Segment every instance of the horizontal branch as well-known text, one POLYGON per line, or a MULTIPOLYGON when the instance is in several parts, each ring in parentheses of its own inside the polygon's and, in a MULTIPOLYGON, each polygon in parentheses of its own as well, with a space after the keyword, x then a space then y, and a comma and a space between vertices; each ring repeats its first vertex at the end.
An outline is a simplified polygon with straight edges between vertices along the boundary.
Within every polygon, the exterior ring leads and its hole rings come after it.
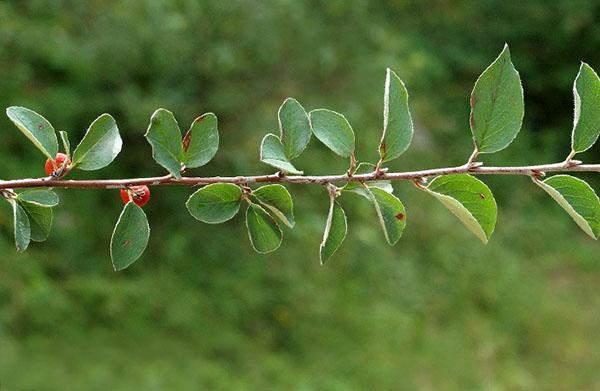
POLYGON ((41 187, 64 188, 102 188, 106 189, 123 188, 128 186, 145 185, 149 186, 168 185, 191 186, 203 185, 215 183, 230 183, 242 185, 256 183, 273 183, 324 184, 350 181, 361 182, 367 182, 381 180, 417 180, 422 178, 453 174, 468 173, 474 175, 509 175, 540 176, 547 172, 600 172, 600 164, 580 164, 566 161, 558 163, 528 166, 487 167, 478 164, 405 172, 394 172, 390 173, 385 171, 354 175, 350 177, 346 174, 336 175, 308 176, 289 176, 278 173, 269 175, 243 176, 191 177, 174 178, 170 175, 155 177, 120 179, 86 180, 68 180, 53 178, 24 179, 0 181, 0 189, 30 188, 41 187))

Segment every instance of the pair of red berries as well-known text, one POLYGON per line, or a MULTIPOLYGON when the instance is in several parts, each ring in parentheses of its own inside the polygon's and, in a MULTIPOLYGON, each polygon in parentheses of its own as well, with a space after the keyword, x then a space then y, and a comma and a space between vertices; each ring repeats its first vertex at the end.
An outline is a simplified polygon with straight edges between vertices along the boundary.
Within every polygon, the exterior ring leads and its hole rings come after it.
MULTIPOLYGON (((129 201, 133 201, 137 205, 141 207, 145 205, 150 200, 150 191, 148 187, 144 185, 139 186, 133 186, 120 190, 121 198, 126 205, 129 201)), ((68 156, 62 153, 58 153, 54 162, 48 158, 45 164, 45 171, 48 176, 62 176, 66 174, 72 161, 68 157, 68 156), (63 169, 63 164, 65 168, 63 169)))

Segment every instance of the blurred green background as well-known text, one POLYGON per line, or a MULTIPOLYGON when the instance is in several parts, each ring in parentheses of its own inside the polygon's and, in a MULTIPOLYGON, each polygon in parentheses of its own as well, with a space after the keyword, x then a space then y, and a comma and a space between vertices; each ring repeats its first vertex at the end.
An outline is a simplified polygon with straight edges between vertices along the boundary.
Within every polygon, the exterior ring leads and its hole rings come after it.
MULTIPOLYGON (((277 252, 264 256, 252 252, 241 216, 217 227, 201 224, 189 216, 183 205, 191 190, 186 188, 153 188, 151 203, 145 208, 152 228, 150 243, 143 258, 123 273, 112 272, 108 247, 111 231, 122 206, 118 191, 58 190, 61 199, 50 240, 18 255, 14 250, 10 207, 0 207, 0 389, 5 390, 110 390, 285 389, 316 390, 386 389, 450 390, 479 389, 551 390, 600 389, 600 246, 586 237, 561 209, 524 177, 485 177, 500 205, 496 232, 487 246, 482 245, 441 204, 407 184, 394 185, 408 210, 408 226, 396 247, 386 245, 369 204, 359 196, 347 195, 340 200, 349 215, 349 235, 340 251, 325 268, 318 264, 318 250, 327 211, 327 193, 319 186, 289 186, 296 203, 297 224, 277 252)), ((58 130, 68 130, 75 144, 91 121, 105 111, 115 116, 124 138, 124 150, 110 167, 95 173, 74 172, 72 178, 162 175, 143 136, 152 112, 160 106, 173 110, 183 129, 199 114, 213 110, 220 119, 221 148, 210 165, 190 172, 197 175, 270 173, 274 170, 257 161, 261 136, 277 129, 276 111, 285 97, 294 96, 308 109, 326 107, 345 113, 355 129, 359 159, 374 162, 381 131, 384 71, 390 65, 406 83, 417 131, 411 150, 390 166, 396 170, 462 164, 473 148, 468 123, 468 98, 475 79, 508 42, 525 87, 526 116, 522 132, 509 149, 483 158, 488 163, 509 165, 560 161, 568 154, 573 110, 572 83, 582 60, 600 69, 600 1, 447 1, 149 0, 142 1, 4 0, 0 6, 0 106, 24 105, 44 114, 58 130)), ((44 159, 4 116, 0 120, 0 178, 42 176, 44 159)), ((314 141, 296 165, 311 174, 344 172, 347 164, 314 141)), ((588 162, 600 160, 597 146, 581 157, 588 162)), ((599 191, 600 177, 583 175, 599 191)))

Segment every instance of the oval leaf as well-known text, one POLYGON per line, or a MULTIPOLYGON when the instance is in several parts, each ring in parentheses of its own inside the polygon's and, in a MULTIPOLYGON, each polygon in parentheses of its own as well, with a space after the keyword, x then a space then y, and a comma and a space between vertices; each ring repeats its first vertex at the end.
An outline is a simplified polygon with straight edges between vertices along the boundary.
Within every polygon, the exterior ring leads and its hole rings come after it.
POLYGON ((472 232, 484 243, 487 243, 493 232, 495 227, 497 216, 497 206, 492 193, 488 187, 484 183, 470 175, 466 174, 456 174, 436 177, 427 187, 423 188, 425 190, 436 198, 445 206, 472 232))
POLYGON ((288 173, 293 174, 301 175, 302 171, 297 170, 289 161, 285 154, 283 145, 277 136, 273 134, 267 134, 263 139, 261 143, 260 160, 265 163, 288 173))
POLYGON ((284 186, 277 184, 272 184, 261 187, 253 191, 252 194, 257 200, 275 216, 292 229, 295 224, 293 212, 293 202, 291 196, 288 191, 284 186))
POLYGON ((176 178, 181 178, 181 157, 183 153, 183 148, 180 130, 176 120, 170 111, 163 109, 158 109, 153 114, 147 131, 145 136, 152 147, 152 153, 154 160, 176 178))
POLYGON ((57 206, 59 202, 59 198, 53 191, 44 189, 35 189, 33 190, 27 190, 18 194, 17 196, 17 200, 30 203, 36 204, 39 206, 48 207, 52 207, 57 206))
POLYGON ((598 239, 600 235, 600 201, 594 190, 583 180, 567 175, 555 175, 543 181, 536 180, 535 182, 543 189, 568 213, 584 232, 594 239, 598 239))
POLYGON ((471 109, 470 124, 476 148, 481 153, 491 153, 499 151, 507 147, 516 137, 521 127, 524 114, 524 98, 519 74, 511 62, 509 49, 506 44, 498 58, 479 76, 472 92, 470 102, 471 109))
POLYGON ((217 118, 215 114, 211 113, 207 113, 195 119, 190 128, 183 139, 183 155, 181 160, 186 167, 191 168, 201 167, 210 161, 217 152, 219 143, 219 137, 217 125, 217 118))
POLYGON ((304 150, 310 141, 311 133, 310 122, 307 113, 301 104, 296 100, 292 98, 288 98, 283 103, 279 109, 278 114, 280 133, 280 138, 283 145, 286 157, 291 160, 299 156, 304 150))
POLYGON ((186 206, 191 215, 198 220, 206 223, 213 224, 221 223, 231 219, 236 215, 239 210, 242 196, 242 191, 240 187, 233 184, 220 183, 216 184, 211 184, 206 186, 192 194, 186 203, 186 206))
POLYGON ((578 74, 574 83, 573 89, 575 105, 574 114, 574 126, 572 134, 572 150, 575 152, 582 152, 590 148, 596 141, 600 133, 600 79, 594 70, 587 63, 582 63, 578 74))
POLYGON ((141 207, 130 201, 125 205, 117 222, 111 238, 110 249, 112 263, 115 271, 123 270, 136 261, 142 254, 147 246, 150 232, 149 225, 145 214, 141 207))
POLYGON ((348 121, 342 114, 326 109, 318 109, 310 112, 310 121, 313 132, 318 139, 330 149, 338 155, 342 157, 349 157, 354 153, 355 143, 354 133, 348 121))
POLYGON ((386 240, 390 245, 394 245, 400 239, 406 223, 406 212, 404 206, 401 201, 392 194, 378 188, 369 188, 365 186, 366 193, 374 206, 379 222, 383 230, 386 240))
POLYGON ((31 238, 31 231, 29 219, 25 210, 14 200, 10 200, 11 205, 13 209, 14 225, 14 235, 16 248, 17 252, 22 252, 26 250, 30 242, 31 238))
POLYGON ((275 220, 260 206, 256 204, 250 204, 246 213, 246 223, 251 243, 254 249, 260 253, 268 253, 277 250, 281 245, 283 236, 282 232, 275 220))
POLYGON ((85 135, 73 153, 72 162, 72 167, 76 167, 79 169, 88 171, 100 169, 107 166, 114 160, 121 150, 122 146, 122 140, 115 120, 110 114, 103 114, 92 122, 85 135))
POLYGON ((323 239, 320 246, 320 260, 322 265, 338 250, 345 238, 347 233, 347 219, 344 211, 334 197, 330 197, 330 206, 325 228, 323 239))
POLYGON ((58 153, 58 143, 55 131, 52 125, 44 117, 29 109, 22 107, 17 107, 13 106, 6 109, 7 116, 28 139, 45 155, 53 161, 58 153))
POLYGON ((403 82, 389 67, 387 70, 384 97, 384 116, 383 133, 379 148, 380 156, 383 162, 390 161, 398 157, 407 150, 412 140, 413 134, 413 124, 408 104, 408 93, 403 82))
POLYGON ((40 206, 39 204, 30 202, 19 201, 20 204, 25 211, 28 217, 30 225, 30 237, 32 241, 42 242, 47 239, 51 231, 53 216, 53 211, 51 207, 45 206, 40 206))

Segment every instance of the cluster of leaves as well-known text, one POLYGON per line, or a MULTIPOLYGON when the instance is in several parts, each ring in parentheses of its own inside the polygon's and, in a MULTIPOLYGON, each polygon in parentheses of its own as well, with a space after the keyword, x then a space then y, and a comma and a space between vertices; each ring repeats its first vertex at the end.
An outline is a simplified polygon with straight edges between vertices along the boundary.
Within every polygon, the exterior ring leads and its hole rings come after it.
MULTIPOLYGON (((385 79, 382 135, 378 150, 380 158, 376 164, 356 161, 354 132, 349 122, 342 114, 326 109, 318 109, 307 112, 296 99, 285 99, 278 112, 279 134, 268 134, 263 138, 260 149, 261 161, 279 170, 281 175, 303 175, 292 163, 306 149, 313 135, 336 155, 349 160, 348 181, 343 184, 328 183, 329 209, 320 250, 321 263, 326 262, 342 244, 347 233, 347 217, 338 199, 343 193, 355 193, 367 199, 372 205, 387 242, 393 246, 400 238, 406 224, 406 212, 403 204, 395 195, 391 182, 385 179, 385 164, 399 157, 409 148, 413 135, 413 124, 408 103, 408 94, 404 84, 397 74, 388 68, 385 79), (372 173, 379 179, 370 181, 351 181, 352 175, 372 173)), ((186 204, 189 213, 198 220, 210 224, 222 223, 235 217, 243 204, 247 204, 246 224, 251 244, 258 253, 274 252, 282 243, 283 235, 280 224, 293 228, 295 223, 292 196, 282 184, 273 184, 252 188, 246 184, 214 183, 203 187, 192 194, 186 204)), ((476 81, 470 100, 470 125, 474 142, 474 152, 468 164, 480 154, 497 152, 507 147, 516 137, 521 128, 524 112, 524 100, 520 77, 510 58, 509 48, 505 46, 501 53, 476 81)), ((183 136, 173 113, 159 108, 151 117, 146 137, 152 148, 153 158, 174 178, 180 178, 188 169, 200 167, 208 163, 218 151, 219 139, 216 116, 211 112, 198 117, 183 136)), ((477 237, 485 244, 495 230, 497 207, 493 194, 486 184, 469 174, 453 174, 434 177, 429 183, 424 179, 415 180, 416 187, 433 196, 452 212, 477 237)), ((582 180, 568 175, 555 175, 543 180, 535 175, 532 180, 557 201, 586 233, 596 240, 600 235, 600 200, 592 188, 582 180)), ((15 240, 18 251, 24 251, 31 240, 42 241, 48 237, 52 221, 52 208, 58 204, 58 197, 50 190, 30 190, 17 193, 5 189, 2 194, 13 207, 15 222, 15 240)), ((65 153, 72 160, 59 174, 75 169, 97 170, 111 163, 121 150, 122 143, 115 120, 109 114, 104 114, 93 122, 71 156, 67 132, 59 132, 65 153)), ((577 154, 591 148, 600 134, 600 78, 589 65, 582 63, 574 84, 575 113, 570 154, 566 164, 577 154)), ((125 269, 140 257, 148 243, 150 231, 147 218, 142 208, 131 201, 124 206, 111 238, 111 257, 115 270, 125 269)), ((54 161, 58 151, 57 135, 51 124, 39 114, 23 107, 9 107, 6 114, 44 155, 54 161)))

